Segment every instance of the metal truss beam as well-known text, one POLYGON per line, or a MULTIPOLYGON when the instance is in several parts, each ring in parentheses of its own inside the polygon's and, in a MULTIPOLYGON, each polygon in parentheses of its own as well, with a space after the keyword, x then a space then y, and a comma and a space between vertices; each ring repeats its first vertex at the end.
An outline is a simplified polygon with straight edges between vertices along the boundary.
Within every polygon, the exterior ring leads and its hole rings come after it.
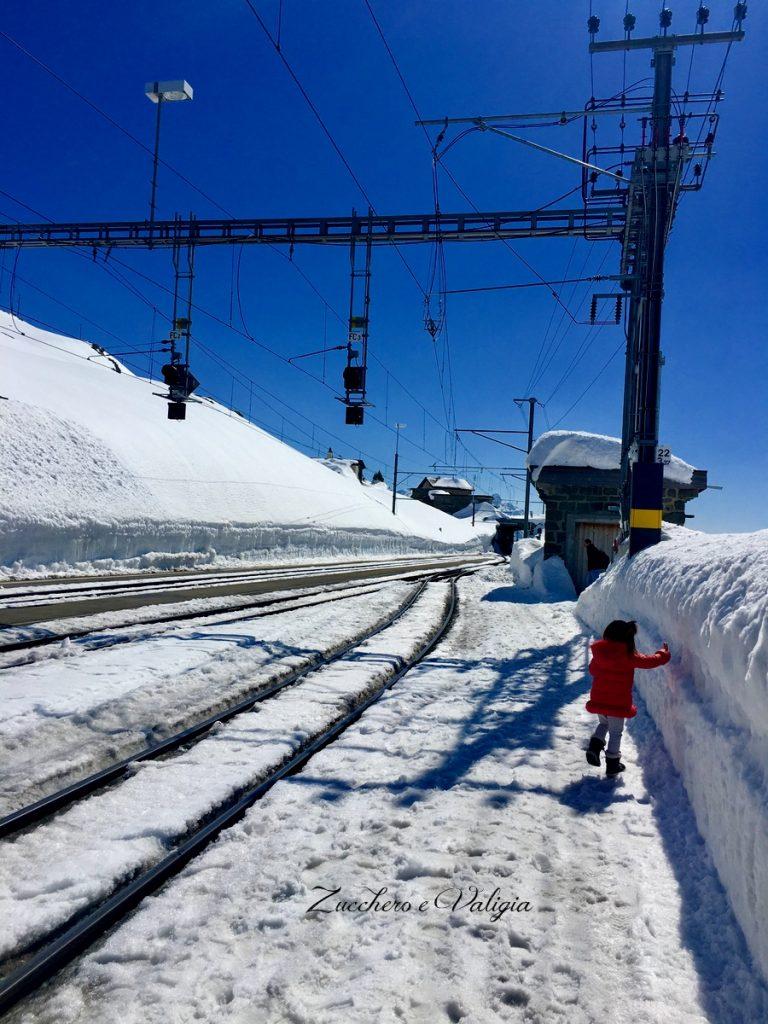
POLYGON ((90 248, 149 248, 188 245, 255 244, 295 244, 346 245, 353 241, 376 244, 404 244, 434 241, 482 241, 544 237, 585 237, 591 239, 621 239, 625 223, 624 210, 618 207, 602 210, 579 209, 474 213, 344 217, 244 219, 216 219, 178 218, 171 220, 81 222, 22 224, 0 224, 0 248, 84 246, 90 248))

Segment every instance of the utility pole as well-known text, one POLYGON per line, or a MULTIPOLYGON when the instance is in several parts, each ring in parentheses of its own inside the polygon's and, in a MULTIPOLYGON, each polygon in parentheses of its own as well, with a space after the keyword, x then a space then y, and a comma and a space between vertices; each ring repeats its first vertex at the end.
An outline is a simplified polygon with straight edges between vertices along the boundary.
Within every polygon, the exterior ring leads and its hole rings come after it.
MULTIPOLYGON (((512 400, 519 406, 526 402, 529 404, 528 438, 527 445, 527 454, 529 455, 533 445, 534 423, 534 419, 535 407, 538 400, 534 397, 516 398, 512 400)), ((530 494, 532 478, 531 470, 526 458, 526 472, 525 487, 524 510, 524 536, 528 537, 530 530, 529 526, 530 514, 530 494)))
MULTIPOLYGON (((661 349, 661 321, 664 292, 664 261, 666 241, 675 211, 676 202, 691 151, 683 117, 678 137, 671 141, 672 107, 672 74, 675 48, 713 43, 732 43, 743 39, 742 23, 746 15, 747 3, 736 3, 734 10, 734 32, 704 32, 710 13, 702 3, 697 13, 697 33, 689 35, 667 34, 672 22, 672 11, 663 6, 659 16, 660 34, 650 38, 632 38, 635 17, 624 16, 625 39, 602 42, 594 41, 599 28, 599 17, 589 17, 590 53, 651 49, 654 77, 649 136, 635 152, 627 197, 628 213, 622 259, 629 295, 621 461, 622 474, 621 511, 623 533, 629 533, 630 556, 660 541, 663 510, 663 464, 658 462, 661 349)), ((710 156, 712 141, 704 142, 710 156)))
POLYGON ((400 431, 408 425, 401 423, 395 423, 396 437, 396 448, 394 458, 393 488, 392 499, 392 514, 396 515, 397 484, 398 478, 399 444, 400 431))

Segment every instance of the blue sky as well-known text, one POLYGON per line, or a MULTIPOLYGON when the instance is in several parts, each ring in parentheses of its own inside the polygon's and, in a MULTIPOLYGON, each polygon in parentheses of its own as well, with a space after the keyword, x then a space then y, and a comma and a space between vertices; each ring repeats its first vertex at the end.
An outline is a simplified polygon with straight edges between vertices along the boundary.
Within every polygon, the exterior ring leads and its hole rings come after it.
MULTIPOLYGON (((195 301, 225 323, 196 314, 193 368, 206 389, 301 447, 364 456, 370 468, 391 469, 394 421, 405 422, 400 462, 413 473, 454 459, 446 422, 459 426, 523 428, 512 398, 525 393, 542 344, 549 364, 532 390, 544 403, 537 429, 555 426, 619 434, 623 367, 621 350, 586 394, 585 389, 621 344, 620 328, 571 327, 545 288, 449 296, 448 308, 449 375, 444 336, 435 347, 424 327, 423 297, 394 250, 375 250, 372 287, 370 392, 378 422, 347 429, 332 391, 245 338, 233 286, 232 249, 199 251, 195 301), (205 349, 237 368, 234 379, 205 349)), ((225 208, 240 216, 343 214, 366 203, 243 0, 210 3, 12 3, 5 5, 4 30, 146 145, 153 145, 154 108, 143 95, 144 81, 185 77, 195 87, 195 101, 165 109, 162 156, 225 208)), ((768 13, 750 4, 746 42, 734 46, 727 65, 717 149, 703 192, 684 196, 669 244, 663 329, 662 441, 721 485, 691 506, 698 529, 733 531, 766 527, 766 320, 760 290, 765 280, 766 109, 761 90, 768 13)), ((580 108, 591 95, 586 3, 437 0, 371 1, 417 104, 426 116, 580 108)), ((281 46, 379 212, 427 212, 433 204, 430 152, 363 0, 282 0, 281 46)), ((151 161, 143 150, 0 36, 5 156, 0 189, 55 220, 147 217, 151 161)), ((171 267, 167 251, 115 255, 146 278, 111 261, 109 269, 133 285, 128 289, 88 258, 65 252, 25 250, 18 261, 15 293, 22 315, 120 351, 145 350, 163 337, 170 303, 171 267)), ((255 245, 242 252, 240 299, 248 334, 284 357, 343 342, 348 295, 347 250, 297 247, 292 259, 255 245)), ((578 184, 577 168, 496 137, 472 135, 454 147, 445 162, 475 205, 484 210, 534 209, 578 184)), ((523 261, 502 244, 445 245, 448 289, 534 281, 523 261)), ((618 245, 531 239, 514 247, 538 274, 551 279, 617 270, 618 245)), ((159 215, 221 213, 167 170, 160 169, 159 215)), ((458 448, 458 467, 520 465, 516 453, 469 438, 470 454, 458 448)), ((622 88, 622 57, 607 54, 594 59, 595 96, 608 96, 622 88)), ((723 48, 696 49, 690 88, 704 91, 718 76, 723 48)), ((535 139, 579 156, 581 127, 541 129, 535 139)), ((620 35, 624 3, 594 0, 603 39, 620 35)), ((339 352, 301 364, 337 390, 343 362, 339 352)), ((659 2, 632 2, 640 35, 655 31, 659 2)), ((480 488, 519 496, 519 483, 468 469, 480 488)), ((405 251, 416 277, 425 286, 432 249, 426 245, 405 251)), ((697 2, 671 3, 676 32, 692 30, 697 2)), ((562 289, 562 299, 586 318, 590 285, 562 289)), ((443 210, 469 209, 445 174, 439 181, 443 210)), ((651 74, 647 52, 627 59, 628 85, 651 74)), ((711 29, 730 28, 732 4, 712 1, 711 29)), ((273 33, 277 28, 279 0, 252 0, 273 33)), ((38 218, 1 193, 1 215, 26 221, 38 218)), ((675 85, 682 92, 688 73, 689 51, 678 51, 675 85)), ((4 273, 0 302, 8 305, 10 274, 4 273)), ((150 356, 139 353, 128 360, 145 371, 150 356)), ((611 129, 601 121, 597 141, 611 142, 611 129)))

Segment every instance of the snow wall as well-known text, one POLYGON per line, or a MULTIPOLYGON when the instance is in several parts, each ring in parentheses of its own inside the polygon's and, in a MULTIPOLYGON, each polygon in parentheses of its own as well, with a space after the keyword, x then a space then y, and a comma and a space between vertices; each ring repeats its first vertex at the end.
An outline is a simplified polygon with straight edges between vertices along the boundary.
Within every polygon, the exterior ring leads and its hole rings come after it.
POLYGON ((672 662, 651 674, 636 672, 636 687, 660 730, 689 795, 699 827, 762 976, 768 980, 768 530, 750 534, 708 535, 666 525, 662 543, 632 558, 618 559, 603 577, 580 595, 577 613, 598 636, 612 618, 635 619, 639 625, 638 650, 653 651, 666 639, 672 652, 672 662))
POLYGON ((575 600, 576 592, 569 573, 562 559, 556 556, 544 560, 543 555, 544 541, 536 538, 525 538, 514 542, 509 562, 509 568, 516 585, 524 589, 530 588, 533 593, 546 600, 555 601, 575 600))
POLYGON ((236 559, 293 558, 481 549, 483 532, 419 502, 398 499, 397 516, 391 515, 391 493, 384 487, 363 486, 351 475, 340 475, 211 400, 189 405, 185 422, 167 420, 163 385, 138 377, 116 359, 86 342, 45 331, 0 311, 0 473, 4 482, 0 502, 0 573, 19 575, 52 572, 170 567, 236 559))

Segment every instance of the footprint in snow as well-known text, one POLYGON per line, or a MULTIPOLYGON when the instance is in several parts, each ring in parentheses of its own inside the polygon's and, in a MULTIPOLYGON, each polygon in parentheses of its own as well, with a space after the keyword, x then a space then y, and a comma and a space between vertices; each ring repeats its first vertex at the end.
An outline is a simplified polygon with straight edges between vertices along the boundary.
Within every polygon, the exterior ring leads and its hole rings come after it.
POLYGON ((530 1000, 530 994, 522 987, 511 985, 502 985, 497 992, 497 996, 502 1003, 509 1006, 524 1006, 528 1004, 530 1000))
POLYGON ((552 864, 549 858, 544 853, 538 853, 532 858, 532 862, 542 873, 549 873, 552 869, 552 864))

